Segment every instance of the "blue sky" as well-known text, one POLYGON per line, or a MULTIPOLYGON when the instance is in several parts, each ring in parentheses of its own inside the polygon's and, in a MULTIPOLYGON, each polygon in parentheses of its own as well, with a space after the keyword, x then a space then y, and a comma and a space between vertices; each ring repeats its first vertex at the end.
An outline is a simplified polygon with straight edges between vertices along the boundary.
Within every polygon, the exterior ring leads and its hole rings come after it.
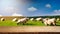
POLYGON ((60 0, 0 0, 0 16, 40 16, 53 15, 60 15, 60 0))

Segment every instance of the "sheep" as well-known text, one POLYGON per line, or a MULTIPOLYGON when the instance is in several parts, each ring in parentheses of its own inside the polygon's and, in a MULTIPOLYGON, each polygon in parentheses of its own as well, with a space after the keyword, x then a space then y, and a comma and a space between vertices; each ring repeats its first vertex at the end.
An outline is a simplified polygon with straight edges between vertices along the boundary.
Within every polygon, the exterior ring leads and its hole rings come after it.
POLYGON ((32 21, 35 19, 33 18, 29 19, 32 21))
POLYGON ((17 21, 17 18, 15 18, 12 20, 13 22, 17 21))
POLYGON ((60 18, 57 18, 57 22, 58 20, 59 22, 60 18))
POLYGON ((48 18, 44 18, 46 19, 43 19, 42 23, 43 21, 46 26, 48 23, 47 24, 48 18))
POLYGON ((6 19, 2 18, 1 17, 1 21, 4 21, 6 19))
POLYGON ((51 25, 51 24, 56 25, 56 20, 57 19, 53 18, 48 20, 48 24, 51 25))
POLYGON ((36 18, 36 21, 41 21, 43 19, 41 18, 36 18))
POLYGON ((51 18, 53 19, 45 19, 43 20, 45 25, 52 25, 50 24, 56 25, 56 21, 55 18, 51 18))
POLYGON ((23 19, 19 19, 17 22, 18 25, 20 23, 24 25, 28 20, 28 18, 21 18, 23 19))

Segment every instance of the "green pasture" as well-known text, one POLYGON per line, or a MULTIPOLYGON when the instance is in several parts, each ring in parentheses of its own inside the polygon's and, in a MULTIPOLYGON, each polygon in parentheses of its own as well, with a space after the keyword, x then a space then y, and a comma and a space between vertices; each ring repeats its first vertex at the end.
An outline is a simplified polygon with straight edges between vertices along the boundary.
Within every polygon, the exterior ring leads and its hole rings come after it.
MULTIPOLYGON (((41 26, 45 26, 44 23, 43 23, 40 21, 29 21, 31 20, 27 21, 28 22, 24 24, 26 25, 19 24, 19 25, 16 24, 18 23, 11 21, 13 20, 7 20, 5 21, 0 21, 0 26, 41 26)), ((60 26, 60 21, 56 21, 57 23, 56 22, 57 25, 55 26, 60 26)))

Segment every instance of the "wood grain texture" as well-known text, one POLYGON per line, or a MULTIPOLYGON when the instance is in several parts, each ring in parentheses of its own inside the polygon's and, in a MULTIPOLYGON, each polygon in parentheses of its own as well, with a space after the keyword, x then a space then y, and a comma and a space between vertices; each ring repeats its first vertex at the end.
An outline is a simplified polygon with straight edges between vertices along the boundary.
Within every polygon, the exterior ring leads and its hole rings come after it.
POLYGON ((1 26, 0 28, 0 32, 60 32, 60 26, 1 26))

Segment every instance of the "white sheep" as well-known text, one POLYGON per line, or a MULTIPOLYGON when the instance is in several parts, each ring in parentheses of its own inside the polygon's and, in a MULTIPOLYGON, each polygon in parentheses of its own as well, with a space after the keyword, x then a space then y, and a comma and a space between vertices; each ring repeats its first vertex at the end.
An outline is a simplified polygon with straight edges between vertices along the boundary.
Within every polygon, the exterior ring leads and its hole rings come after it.
POLYGON ((15 18, 12 20, 13 22, 17 21, 17 18, 15 18))
POLYGON ((21 18, 23 19, 19 19, 17 22, 18 25, 20 23, 24 25, 28 20, 28 18, 21 18))
POLYGON ((1 21, 4 21, 6 19, 2 18, 1 17, 1 21))
POLYGON ((57 19, 58 22, 60 19, 58 18, 57 19))
POLYGON ((56 21, 55 18, 51 18, 53 19, 45 19, 43 20, 45 25, 52 25, 50 24, 56 25, 56 21))
POLYGON ((33 18, 29 19, 32 21, 35 19, 33 18))
POLYGON ((37 21, 41 21, 43 19, 41 18, 36 18, 37 21))
POLYGON ((45 19, 43 19, 44 24, 47 25, 48 23, 47 24, 48 20, 46 17, 45 19))
POLYGON ((56 20, 57 19, 53 18, 48 20, 48 24, 51 25, 51 24, 56 25, 56 20))

